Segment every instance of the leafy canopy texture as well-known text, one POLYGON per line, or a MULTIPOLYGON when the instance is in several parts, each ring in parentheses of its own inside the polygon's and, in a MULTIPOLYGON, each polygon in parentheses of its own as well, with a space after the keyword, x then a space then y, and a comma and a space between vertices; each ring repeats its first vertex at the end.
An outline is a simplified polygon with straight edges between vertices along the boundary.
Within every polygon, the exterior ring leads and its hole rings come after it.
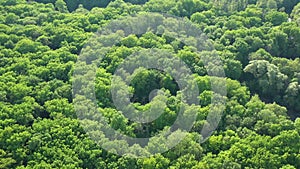
MULTIPOLYGON (((108 169, 127 168, 134 169, 143 168, 147 169, 208 168, 269 168, 296 169, 300 167, 300 0, 132 0, 99 1, 59 0, 38 0, 34 1, 16 0, 0 0, 0 168, 30 169, 35 168, 91 168, 108 169), (154 137, 148 145, 132 145, 119 140, 111 141, 98 129, 106 127, 86 118, 85 124, 93 133, 86 133, 78 119, 73 103, 72 84, 79 81, 84 83, 79 77, 73 78, 74 68, 82 50, 94 33, 116 19, 126 16, 147 12, 158 12, 181 17, 192 22, 207 36, 207 44, 212 43, 213 50, 197 52, 190 46, 164 32, 149 30, 142 34, 125 36, 121 31, 100 40, 102 44, 110 44, 114 38, 120 41, 108 49, 105 56, 95 71, 95 86, 81 89, 85 93, 95 92, 96 103, 88 102, 82 97, 75 98, 85 104, 80 108, 80 112, 92 116, 89 109, 90 105, 97 105, 97 111, 114 130, 134 138, 151 137, 169 130, 178 116, 181 105, 185 108, 181 118, 186 119, 195 116, 196 120, 190 131, 176 130, 168 139, 174 143, 185 134, 181 142, 171 149, 160 143, 164 141, 165 137, 154 137), (191 87, 199 89, 199 105, 187 106, 182 100, 183 92, 174 78, 170 74, 153 69, 144 69, 136 74, 122 95, 130 96, 131 106, 137 110, 155 113, 161 111, 161 115, 154 120, 146 123, 138 123, 127 117, 125 113, 115 107, 111 93, 112 88, 124 88, 122 81, 112 86, 113 75, 126 58, 139 51, 154 48, 167 51, 184 62, 191 71, 197 85, 191 87), (207 117, 212 107, 212 99, 224 98, 226 102, 222 116, 217 128, 205 142, 200 144, 202 127, 208 125, 207 117), (208 70, 221 71, 219 64, 225 70, 227 95, 215 93, 212 84, 220 81, 219 77, 212 77, 208 70), (132 154, 148 155, 151 150, 164 151, 147 158, 133 158, 132 154), (212 60, 216 56, 220 57, 222 63, 213 63, 206 65, 201 58, 212 60), (119 156, 117 150, 121 148, 126 149, 132 146, 137 152, 126 151, 124 156, 119 156), (102 148, 99 143, 116 150, 111 153, 102 148)), ((97 57, 99 53, 94 53, 86 49, 89 57, 97 57)), ((182 37, 188 42, 194 43, 189 37, 182 37)), ((90 46, 96 47, 100 44, 96 42, 90 46)), ((169 20, 167 24, 172 25, 175 21, 169 20)), ((214 107, 216 112, 222 108, 214 107)), ((161 27, 157 30, 165 30, 161 27)))

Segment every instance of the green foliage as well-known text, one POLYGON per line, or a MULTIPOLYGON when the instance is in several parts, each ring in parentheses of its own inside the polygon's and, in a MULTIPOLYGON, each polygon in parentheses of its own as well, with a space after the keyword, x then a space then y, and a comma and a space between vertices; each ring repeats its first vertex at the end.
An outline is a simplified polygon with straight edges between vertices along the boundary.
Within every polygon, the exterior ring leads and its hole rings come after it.
MULTIPOLYGON (((293 169, 300 168, 300 113, 300 58, 300 0, 141 0, 91 1, 65 0, 39 0, 35 1, 15 0, 0 0, 0 168, 160 168, 274 168, 293 169), (193 42, 186 36, 179 40, 169 37, 163 27, 159 27, 160 34, 152 30, 140 35, 133 34, 126 36, 121 32, 109 36, 94 43, 95 47, 112 43, 111 39, 121 41, 108 50, 98 68, 94 70, 96 75, 94 87, 81 89, 86 92, 95 92, 98 113, 102 115, 113 129, 132 137, 151 137, 163 131, 167 131, 177 118, 180 107, 184 107, 182 124, 196 114, 196 121, 189 133, 177 129, 169 138, 173 143, 186 134, 181 143, 170 149, 161 143, 166 137, 153 137, 148 145, 130 145, 123 141, 110 140, 99 130, 106 126, 89 119, 83 121, 86 126, 93 131, 93 135, 87 135, 81 126, 74 110, 73 100, 83 100, 83 97, 72 98, 72 83, 80 81, 82 77, 72 77, 75 64, 88 39, 100 28, 114 19, 142 12, 157 12, 166 13, 190 20, 206 34, 209 42, 213 44, 215 50, 197 52, 191 47, 184 44, 182 40, 193 42), (113 73, 127 57, 143 49, 158 49, 167 51, 184 62, 191 69, 197 85, 193 86, 199 90, 199 106, 182 104, 182 92, 175 80, 170 74, 152 69, 141 69, 133 75, 127 90, 134 109, 155 113, 162 109, 162 114, 154 120, 146 123, 138 123, 126 117, 124 113, 116 108, 112 100, 111 89, 125 86, 122 82, 112 85, 113 73), (211 109, 219 110, 211 104, 214 94, 227 100, 218 129, 203 143, 199 143, 202 138, 201 133, 203 126, 208 124, 207 117, 211 109), (149 154, 149 150, 167 150, 164 153, 141 159, 131 158, 132 151, 128 151, 125 156, 118 156, 101 148, 90 137, 99 137, 99 141, 112 148, 123 147, 124 151, 133 147, 141 154, 149 154), (220 78, 209 76, 207 69, 217 72, 221 70, 215 65, 222 65, 226 75, 226 97, 212 91, 212 84, 220 82, 220 78), (205 67, 203 59, 209 60, 220 55, 222 63, 210 63, 205 67)), ((86 102, 79 110, 89 117, 95 115, 88 109, 92 102, 86 102)), ((91 51, 90 60, 99 55, 91 51)), ((168 24, 174 24, 171 19, 168 24)))
POLYGON ((270 11, 266 16, 266 21, 270 22, 275 26, 281 25, 282 23, 287 21, 288 19, 288 14, 284 13, 285 12, 270 11))
POLYGON ((299 26, 300 22, 300 17, 299 19, 300 13, 300 4, 299 2, 296 6, 295 5, 291 14, 291 18, 292 17, 294 21, 296 21, 299 26))
POLYGON ((56 0, 55 5, 56 9, 61 12, 64 13, 64 12, 68 12, 68 10, 66 4, 63 0, 56 0))
POLYGON ((39 44, 28 39, 23 39, 17 43, 15 47, 15 50, 23 54, 31 52, 29 53, 33 53, 37 52, 38 46, 39 44))

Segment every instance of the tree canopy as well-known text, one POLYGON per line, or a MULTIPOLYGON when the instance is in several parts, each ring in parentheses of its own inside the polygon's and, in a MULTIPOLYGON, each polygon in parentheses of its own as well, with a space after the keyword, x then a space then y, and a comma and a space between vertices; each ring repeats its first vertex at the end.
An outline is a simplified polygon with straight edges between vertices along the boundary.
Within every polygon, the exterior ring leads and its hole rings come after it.
MULTIPOLYGON (((0 168, 126 168, 172 168, 291 168, 300 168, 300 0, 127 0, 103 1, 45 0, 28 1, 22 0, 0 0, 0 168), (124 70, 121 75, 131 80, 127 85, 120 79, 114 79, 115 71, 126 62, 126 58, 144 50, 156 50, 167 52, 187 65, 196 84, 190 88, 199 90, 197 97, 199 104, 190 105, 185 102, 184 94, 190 92, 182 89, 177 80, 171 73, 175 74, 171 67, 173 63, 165 63, 169 73, 154 69, 140 69, 131 75, 124 70), (116 19, 131 15, 143 14, 148 12, 163 13, 181 18, 192 24, 207 37, 203 43, 187 36, 181 36, 187 32, 171 32, 162 26, 141 34, 128 34, 118 31, 91 42, 94 33, 103 28, 116 19), (95 102, 86 101, 86 96, 73 97, 74 84, 85 84, 84 76, 73 76, 77 62, 88 75, 95 75, 94 85, 80 89, 82 93, 95 93, 96 98, 95 102), (131 144, 117 139, 111 140, 99 129, 106 129, 105 123, 118 132, 134 138, 152 137, 147 145, 131 144), (211 111, 219 112, 222 108, 214 105, 213 100, 226 100, 219 124, 210 124, 208 119, 211 111), (130 105, 121 110, 115 105, 111 90, 117 90, 121 96, 129 96, 130 105), (150 113, 149 118, 161 111, 161 115, 152 121, 138 123, 128 117, 125 111, 131 111, 136 117, 140 117, 140 113, 150 113), (221 72, 225 72, 226 93, 217 93, 212 85, 221 85, 222 77, 212 76, 212 72, 221 72), (194 116, 196 120, 189 131, 172 128, 173 123, 179 126, 189 121, 194 116), (206 127, 218 127, 204 143, 201 131, 206 127), (106 119, 101 123, 93 121, 88 118, 84 120, 84 126, 78 118, 82 113, 89 117, 106 119), (133 154, 149 155, 153 149, 165 151, 146 158, 133 158, 133 154), (175 147, 170 148, 161 143, 167 138, 173 142, 182 139, 175 147), (95 70, 88 65, 104 53, 105 55, 95 70), (208 50, 197 52, 192 44, 207 44, 208 50), (166 137, 153 137, 168 131, 174 132, 166 137), (111 152, 98 145, 101 143, 116 151, 111 152), (82 106, 75 110, 74 101, 82 102, 82 106), (89 107, 97 105, 94 115, 89 107), (219 62, 212 62, 217 56, 221 57, 219 62), (119 148, 127 151, 120 156, 119 148), (174 34, 178 35, 178 39, 169 36, 174 34), (86 127, 93 132, 87 134, 86 127), (184 120, 176 123, 178 117, 184 120), (81 55, 84 50, 88 55, 81 55)), ((177 25, 175 20, 162 21, 163 15, 157 14, 153 22, 168 25, 177 25)), ((130 66, 140 65, 142 61, 133 59, 130 66)), ((166 54, 161 52, 157 61, 166 54)), ((127 21, 122 25, 115 25, 121 27, 131 22, 127 21)))

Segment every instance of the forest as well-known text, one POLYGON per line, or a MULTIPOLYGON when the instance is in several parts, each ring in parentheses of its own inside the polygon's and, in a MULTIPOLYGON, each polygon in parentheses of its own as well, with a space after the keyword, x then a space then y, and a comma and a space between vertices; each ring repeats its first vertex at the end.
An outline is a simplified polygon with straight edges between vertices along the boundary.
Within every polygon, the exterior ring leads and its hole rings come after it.
POLYGON ((80 168, 89 169, 211 169, 219 168, 232 169, 300 169, 300 0, 97 0, 28 0, 0 0, 0 168, 33 169, 63 168, 70 169, 80 168), (158 23, 157 30, 147 29, 140 34, 117 30, 130 25, 137 25, 136 20, 128 16, 140 16, 149 25, 158 23), (186 31, 175 31, 182 20, 184 26, 195 28, 195 36, 202 31, 206 38, 198 40, 188 36, 186 31), (136 139, 150 138, 148 144, 131 144, 121 139, 117 133, 136 139), (169 73, 154 69, 142 69, 140 65, 146 63, 151 66, 151 58, 158 61, 157 66, 164 67, 169 73), (194 83, 187 84, 177 79, 191 80, 175 73, 174 66, 184 72, 190 73, 194 83), (137 72, 118 71, 123 65, 133 68, 138 68, 137 72), (204 50, 198 52, 193 42, 207 45, 204 50), (150 119, 140 122, 141 111, 148 113, 150 119), (222 112, 216 117, 217 125, 211 121, 210 113, 222 112), (189 104, 186 95, 196 98, 197 103, 189 104), (115 102, 130 102, 128 106, 118 107, 115 102), (104 31, 112 24, 116 32, 104 31), (213 131, 206 136, 202 134, 205 128, 213 131), (95 33, 102 31, 105 35, 95 38, 95 33), (168 141, 177 144, 171 147, 163 143, 168 141), (163 60, 168 54, 177 59, 163 60), (107 134, 102 130, 113 130, 114 134, 107 134), (143 51, 141 58, 131 58, 143 51), (175 30, 169 33, 164 24, 175 30), (221 107, 215 105, 218 101, 224 103, 221 107), (164 16, 173 16, 178 19, 170 19, 164 16), (122 101, 121 96, 131 97, 122 101), (168 131, 173 134, 164 136, 168 131), (215 85, 223 91, 216 90, 215 85), (225 77, 218 77, 218 73, 225 77), (120 77, 116 78, 116 72, 120 77))

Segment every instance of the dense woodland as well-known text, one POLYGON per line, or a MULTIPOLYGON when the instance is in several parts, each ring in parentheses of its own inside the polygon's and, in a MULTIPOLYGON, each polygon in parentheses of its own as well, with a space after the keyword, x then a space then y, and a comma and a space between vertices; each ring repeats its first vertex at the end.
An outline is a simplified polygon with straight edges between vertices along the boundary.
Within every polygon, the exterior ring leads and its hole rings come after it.
MULTIPOLYGON (((300 115, 300 0, 127 0, 104 1, 54 0, 39 0, 35 1, 15 0, 0 0, 0 168, 109 168, 179 169, 222 168, 272 168, 295 169, 300 168, 300 115), (200 144, 200 132, 206 121, 206 117, 209 111, 212 92, 208 73, 198 55, 188 46, 166 36, 150 31, 142 35, 130 35, 121 39, 121 43, 111 48, 96 71, 95 90, 99 110, 113 128, 134 137, 148 137, 154 135, 167 128, 175 121, 180 100, 180 91, 170 76, 154 70, 144 70, 134 78, 131 85, 132 99, 138 109, 147 109, 150 104, 155 104, 158 100, 149 103, 148 96, 153 89, 162 88, 169 92, 167 107, 159 118, 143 126, 128 119, 114 107, 110 93, 111 78, 118 65, 128 56, 138 50, 151 48, 166 49, 184 61, 193 72, 198 85, 200 102, 198 106, 192 108, 197 110, 197 120, 187 135, 180 144, 164 153, 145 158, 132 158, 128 156, 119 156, 103 149, 88 136, 77 119, 73 104, 72 87, 74 66, 81 51, 88 40, 99 28, 120 17, 142 12, 159 12, 187 18, 203 31, 214 45, 214 51, 206 51, 206 55, 218 54, 221 58, 226 75, 226 106, 217 129, 207 141, 200 144), (146 126, 148 132, 140 132, 146 126)), ((116 142, 113 146, 123 146, 116 142)))

